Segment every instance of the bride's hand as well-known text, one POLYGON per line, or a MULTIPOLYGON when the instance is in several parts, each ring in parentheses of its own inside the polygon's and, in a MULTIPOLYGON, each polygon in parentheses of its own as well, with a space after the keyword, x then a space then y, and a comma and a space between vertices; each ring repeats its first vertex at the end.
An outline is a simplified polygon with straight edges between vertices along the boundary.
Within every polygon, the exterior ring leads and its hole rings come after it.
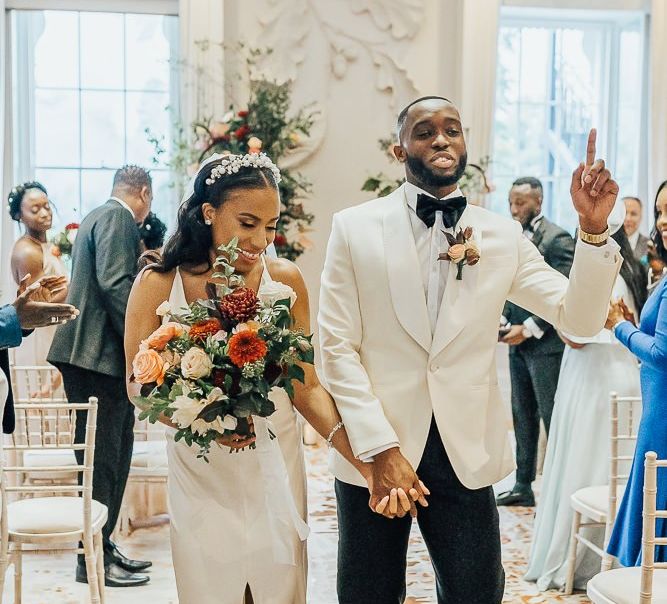
MULTIPOLYGON (((428 503, 424 496, 419 493, 415 488, 409 490, 409 497, 402 488, 394 489, 391 490, 390 495, 385 496, 377 505, 374 511, 379 514, 388 518, 403 517, 409 511, 412 517, 416 517, 417 513, 416 507, 412 505, 414 501, 424 507, 428 507, 428 503)), ((419 483, 424 495, 430 495, 430 491, 426 487, 420 479, 419 483)))
POLYGON ((225 446, 231 449, 236 450, 242 449, 255 443, 256 438, 252 416, 249 416, 248 420, 250 435, 240 435, 236 433, 221 436, 215 440, 220 445, 225 446))

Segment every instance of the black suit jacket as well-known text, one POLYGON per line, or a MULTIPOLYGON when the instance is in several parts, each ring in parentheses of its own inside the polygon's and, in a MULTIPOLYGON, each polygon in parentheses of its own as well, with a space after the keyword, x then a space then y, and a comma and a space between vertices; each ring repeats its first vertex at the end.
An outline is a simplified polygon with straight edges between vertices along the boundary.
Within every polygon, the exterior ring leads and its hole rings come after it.
MULTIPOLYGON (((563 229, 543 217, 537 226, 533 235, 532 242, 550 266, 568 277, 574 257, 575 242, 571 236, 563 229)), ((530 316, 545 334, 540 338, 531 337, 518 346, 510 346, 510 354, 518 351, 537 354, 550 354, 562 352, 564 345, 552 325, 541 318, 510 302, 506 302, 503 314, 511 324, 516 325, 523 323, 530 316)))
POLYGON ((126 307, 135 275, 140 251, 140 237, 139 230, 130 212, 115 200, 110 200, 88 214, 81 224, 75 241, 72 258, 72 273, 67 302, 78 308, 81 314, 77 319, 59 327, 56 332, 47 360, 56 366, 66 364, 120 378, 125 378, 124 333, 126 307))

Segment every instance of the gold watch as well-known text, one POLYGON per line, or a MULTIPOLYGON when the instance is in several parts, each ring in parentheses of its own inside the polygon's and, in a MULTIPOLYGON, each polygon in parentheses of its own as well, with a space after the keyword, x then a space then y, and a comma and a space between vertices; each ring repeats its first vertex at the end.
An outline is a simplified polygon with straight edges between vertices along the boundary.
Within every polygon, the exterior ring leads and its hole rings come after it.
POLYGON ((608 226, 603 233, 599 234, 591 234, 586 232, 579 226, 578 233, 580 239, 585 242, 591 244, 598 244, 603 243, 609 238, 610 232, 608 226))

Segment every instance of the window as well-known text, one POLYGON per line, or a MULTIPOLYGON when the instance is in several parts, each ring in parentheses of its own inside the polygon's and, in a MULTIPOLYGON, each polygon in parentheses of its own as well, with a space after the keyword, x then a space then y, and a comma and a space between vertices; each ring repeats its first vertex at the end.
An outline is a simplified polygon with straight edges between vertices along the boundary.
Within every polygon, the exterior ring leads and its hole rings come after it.
POLYGON ((15 11, 11 15, 13 47, 12 70, 14 173, 17 182, 35 178, 45 185, 57 210, 54 220, 54 230, 69 222, 79 221, 93 208, 105 201, 110 193, 114 171, 124 164, 136 164, 150 169, 153 177, 154 211, 167 223, 174 213, 174 190, 169 187, 171 177, 165 165, 153 165, 153 150, 147 139, 146 129, 170 142, 176 108, 178 84, 173 60, 177 53, 178 25, 176 17, 160 15, 61 11, 15 11))
POLYGON ((584 157, 588 132, 592 126, 598 127, 598 154, 605 158, 621 188, 621 194, 637 195, 639 185, 639 158, 643 88, 643 15, 634 12, 593 14, 582 11, 541 11, 505 8, 502 13, 499 37, 495 121, 492 167, 497 190, 491 201, 494 210, 508 214, 507 194, 513 180, 521 176, 536 176, 544 183, 544 215, 571 232, 578 222, 570 201, 569 192, 572 171, 584 157))

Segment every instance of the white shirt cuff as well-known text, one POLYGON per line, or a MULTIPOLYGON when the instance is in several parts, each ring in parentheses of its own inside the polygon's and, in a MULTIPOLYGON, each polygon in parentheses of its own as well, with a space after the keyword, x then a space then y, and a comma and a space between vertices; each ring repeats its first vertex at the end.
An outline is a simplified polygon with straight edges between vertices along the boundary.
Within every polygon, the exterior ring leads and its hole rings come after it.
POLYGON ((544 332, 537 324, 531 316, 525 320, 523 324, 527 329, 530 333, 531 336, 537 339, 541 339, 544 334, 544 332))
POLYGON ((359 460, 366 463, 373 462, 375 456, 385 451, 395 447, 399 447, 399 442, 393 442, 379 447, 377 447, 371 450, 363 453, 358 456, 359 460))
POLYGON ((600 246, 597 246, 578 240, 577 245, 577 250, 581 253, 596 255, 598 260, 605 264, 616 264, 618 256, 620 252, 620 247, 616 241, 609 237, 604 245, 600 246))

